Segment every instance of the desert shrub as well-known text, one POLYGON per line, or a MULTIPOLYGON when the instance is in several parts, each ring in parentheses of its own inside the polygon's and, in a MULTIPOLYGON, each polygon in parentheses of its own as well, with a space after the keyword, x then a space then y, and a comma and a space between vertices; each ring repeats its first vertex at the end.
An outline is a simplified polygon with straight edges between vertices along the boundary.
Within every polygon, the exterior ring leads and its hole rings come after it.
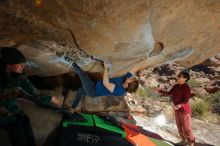
POLYGON ((220 114, 220 92, 217 92, 213 94, 208 95, 210 96, 208 100, 208 102, 209 102, 213 112, 220 114))
POLYGON ((139 88, 137 91, 136 95, 140 97, 145 97, 156 98, 160 97, 160 94, 155 91, 150 87, 145 87, 143 88, 139 88))
POLYGON ((147 92, 145 88, 138 88, 137 92, 136 93, 138 97, 146 97, 147 95, 147 93, 145 92, 147 92))
POLYGON ((193 117, 199 117, 204 116, 204 115, 207 111, 208 113, 209 105, 207 102, 203 101, 196 101, 192 103, 192 111, 193 117))
POLYGON ((146 89, 147 97, 156 98, 157 98, 161 97, 159 93, 155 91, 150 87, 146 87, 146 89))
POLYGON ((188 83, 190 86, 190 87, 194 88, 202 86, 200 85, 202 84, 194 79, 190 79, 188 82, 188 83))

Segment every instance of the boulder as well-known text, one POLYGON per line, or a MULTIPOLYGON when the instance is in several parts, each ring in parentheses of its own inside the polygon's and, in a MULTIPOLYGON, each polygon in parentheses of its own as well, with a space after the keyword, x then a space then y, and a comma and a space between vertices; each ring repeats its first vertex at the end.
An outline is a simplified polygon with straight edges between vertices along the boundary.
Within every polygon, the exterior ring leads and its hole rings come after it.
POLYGON ((93 98, 89 96, 85 96, 84 99, 83 97, 77 106, 76 108, 72 109, 71 108, 72 103, 74 100, 76 94, 77 93, 73 91, 69 91, 68 95, 64 102, 64 106, 67 108, 70 108, 74 113, 74 111, 76 112, 95 113, 103 113, 107 114, 111 112, 120 112, 129 113, 129 108, 125 100, 124 101, 124 97, 116 96, 101 96, 93 98))
MULTIPOLYGON (((126 72, 146 57, 146 62, 142 65, 149 67, 156 66, 168 62, 176 62, 187 67, 197 64, 208 58, 216 55, 219 51, 220 46, 219 41, 220 37, 219 28, 219 9, 220 5, 219 1, 207 1, 209 0, 200 1, 194 0, 190 1, 162 0, 164 1, 146 0, 133 1, 129 0, 117 1, 107 0, 103 1, 77 0, 68 1, 62 0, 58 1, 44 0, 34 2, 30 1, 23 1, 15 0, 11 1, 3 0, 0 6, 0 34, 1 32, 0 46, 14 46, 19 48, 27 58, 27 65, 32 75, 50 76, 63 74, 71 71, 70 66, 63 61, 63 57, 66 53, 74 59, 82 60, 89 55, 94 56, 106 61, 111 62, 113 66, 110 75, 115 76, 126 72)), ((94 65, 84 67, 84 70, 91 72, 103 72, 96 62, 94 65)))

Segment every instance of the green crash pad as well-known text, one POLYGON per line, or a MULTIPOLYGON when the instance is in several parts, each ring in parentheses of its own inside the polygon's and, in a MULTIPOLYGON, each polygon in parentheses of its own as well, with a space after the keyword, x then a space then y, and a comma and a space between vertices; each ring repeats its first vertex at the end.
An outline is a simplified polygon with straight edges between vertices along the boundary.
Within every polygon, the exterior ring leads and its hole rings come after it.
MULTIPOLYGON (((122 137, 126 139, 126 133, 123 128, 113 123, 109 122, 108 122, 99 116, 92 114, 79 114, 82 116, 86 119, 84 122, 79 121, 75 121, 65 120, 62 122, 62 127, 66 128, 73 125, 76 126, 84 126, 98 128, 102 129, 116 133, 120 134, 122 137)), ((173 145, 165 141, 156 139, 151 137, 147 137, 157 146, 173 146, 173 145)))
POLYGON ((84 122, 78 121, 80 122, 74 121, 64 120, 62 124, 63 127, 67 128, 69 126, 74 125, 83 126, 87 126, 92 127, 92 126, 107 130, 113 132, 120 134, 124 139, 126 136, 126 134, 124 130, 118 126, 114 124, 107 122, 105 120, 98 116, 93 114, 80 114, 88 121, 84 122))

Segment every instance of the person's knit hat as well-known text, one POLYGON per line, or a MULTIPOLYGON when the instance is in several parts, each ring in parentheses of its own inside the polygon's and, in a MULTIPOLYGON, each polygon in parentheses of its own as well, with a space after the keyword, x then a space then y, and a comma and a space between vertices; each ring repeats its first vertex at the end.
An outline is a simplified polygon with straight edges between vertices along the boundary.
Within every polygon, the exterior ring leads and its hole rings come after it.
POLYGON ((11 47, 4 47, 0 49, 0 61, 1 59, 2 63, 7 64, 15 64, 24 63, 26 61, 25 57, 18 49, 11 47))

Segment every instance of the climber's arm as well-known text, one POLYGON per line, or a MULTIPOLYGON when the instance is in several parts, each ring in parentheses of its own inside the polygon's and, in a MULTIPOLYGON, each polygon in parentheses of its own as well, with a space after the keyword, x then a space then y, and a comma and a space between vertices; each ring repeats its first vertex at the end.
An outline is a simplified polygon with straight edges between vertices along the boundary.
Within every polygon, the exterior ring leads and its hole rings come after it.
POLYGON ((103 80, 103 84, 112 94, 115 88, 115 84, 109 82, 108 70, 108 66, 107 63, 104 62, 104 67, 103 80))
POLYGON ((129 72, 133 74, 134 75, 139 71, 144 70, 147 66, 146 65, 146 61, 147 61, 145 57, 143 60, 142 60, 133 67, 129 72))

